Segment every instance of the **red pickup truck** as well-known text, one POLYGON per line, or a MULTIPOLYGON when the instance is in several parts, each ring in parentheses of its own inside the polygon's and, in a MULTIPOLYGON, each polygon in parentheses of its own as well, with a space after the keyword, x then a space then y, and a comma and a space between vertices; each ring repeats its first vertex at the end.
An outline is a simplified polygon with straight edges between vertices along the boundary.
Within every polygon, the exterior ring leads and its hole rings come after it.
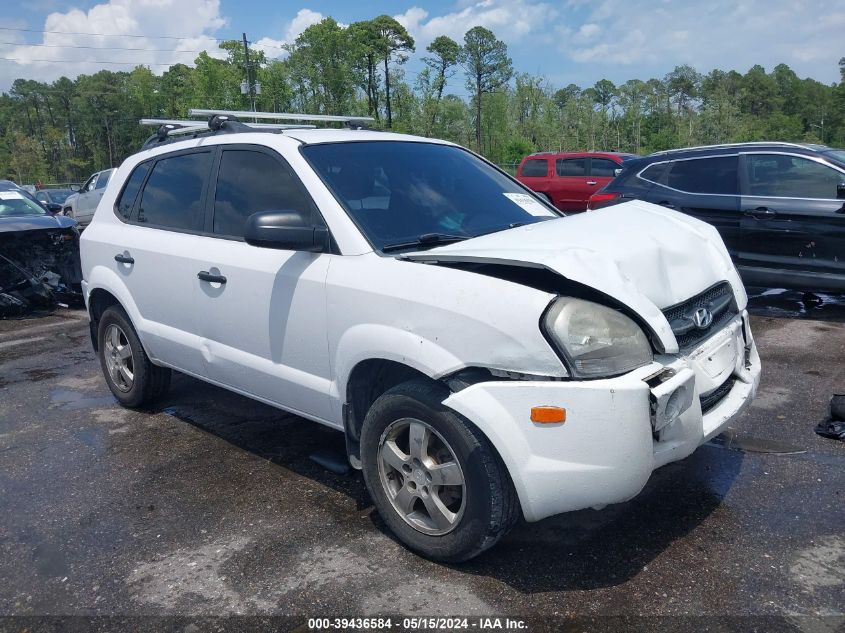
POLYGON ((524 158, 517 169, 516 178, 531 189, 546 196, 558 209, 569 212, 586 210, 590 196, 612 180, 621 170, 625 162, 637 158, 637 155, 613 152, 569 152, 563 153, 543 152, 529 155, 524 158))

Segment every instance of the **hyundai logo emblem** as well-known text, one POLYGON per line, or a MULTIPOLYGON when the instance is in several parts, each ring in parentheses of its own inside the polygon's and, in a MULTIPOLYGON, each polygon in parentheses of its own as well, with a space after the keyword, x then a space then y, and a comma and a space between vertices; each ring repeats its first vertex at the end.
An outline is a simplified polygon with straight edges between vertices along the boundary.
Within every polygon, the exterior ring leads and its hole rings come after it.
POLYGON ((699 308, 693 313, 692 319, 697 328, 701 329, 705 329, 710 326, 713 320, 713 315, 707 308, 699 308))

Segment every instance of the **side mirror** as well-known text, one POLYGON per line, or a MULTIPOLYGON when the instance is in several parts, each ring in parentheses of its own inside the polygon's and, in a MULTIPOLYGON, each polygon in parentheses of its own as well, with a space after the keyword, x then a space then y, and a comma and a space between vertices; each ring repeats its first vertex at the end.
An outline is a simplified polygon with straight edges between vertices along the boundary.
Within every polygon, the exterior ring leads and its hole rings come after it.
POLYGON ((837 185, 836 191, 837 195, 837 199, 845 199, 845 182, 842 182, 837 185))
POLYGON ((614 171, 614 176, 618 176, 622 173, 623 169, 624 168, 615 168, 614 171))
POLYGON ((61 212, 62 208, 61 204, 55 203, 45 203, 48 210, 51 214, 55 215, 61 212))
POLYGON ((244 239, 248 244, 259 247, 312 252, 322 252, 328 249, 328 228, 313 226, 310 221, 297 211, 281 210, 254 213, 247 218, 244 233, 244 239))

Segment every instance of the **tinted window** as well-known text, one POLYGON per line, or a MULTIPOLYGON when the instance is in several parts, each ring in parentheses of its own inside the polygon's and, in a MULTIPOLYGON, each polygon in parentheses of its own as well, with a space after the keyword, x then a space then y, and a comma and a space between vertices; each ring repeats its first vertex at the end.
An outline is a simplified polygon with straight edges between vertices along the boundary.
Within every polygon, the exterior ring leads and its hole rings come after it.
POLYGON ((525 162, 522 169, 522 176, 527 177, 546 177, 548 173, 548 162, 544 159, 532 159, 525 162))
POLYGON ((149 168, 150 163, 142 163, 135 167, 116 203, 116 212, 125 219, 128 219, 133 207, 139 191, 149 168))
POLYGON ((101 189, 105 188, 109 180, 113 170, 109 170, 100 173, 95 186, 95 189, 101 189))
POLYGON ((42 202, 47 202, 48 198, 46 194, 42 192, 38 192, 36 195, 36 199, 42 202))
POLYGON ((137 221, 171 228, 190 230, 198 230, 202 228, 203 194, 211 161, 211 152, 203 152, 164 158, 156 162, 143 191, 137 221))
POLYGON ((738 158, 734 156, 697 159, 679 160, 672 163, 665 180, 665 184, 672 188, 691 193, 714 194, 738 194, 738 158))
POLYGON ((80 192, 87 192, 93 189, 95 180, 98 174, 94 174, 86 181, 80 189, 80 192))
POLYGON ((223 152, 217 181, 213 221, 213 233, 239 237, 243 236, 245 220, 255 212, 291 210, 299 212, 308 219, 311 213, 309 201, 290 169, 268 154, 249 150, 228 150, 223 152))
POLYGON ((838 183, 845 182, 845 174, 812 160, 794 156, 775 154, 754 154, 746 156, 749 194, 758 196, 836 199, 838 183))
POLYGON ((573 159, 558 159, 556 162, 556 171, 557 175, 562 177, 577 176, 586 176, 586 170, 587 158, 575 158, 573 159))
POLYGON ((525 224, 558 217, 556 213, 502 173, 466 151, 456 147, 431 143, 392 141, 314 144, 304 146, 301 151, 332 191, 337 199, 372 244, 378 248, 414 240, 425 234, 447 234, 458 239, 506 229, 515 224, 525 224))
POLYGON ((609 159, 597 158, 592 158, 590 172, 592 176, 603 177, 615 177, 615 170, 620 169, 622 166, 609 159))

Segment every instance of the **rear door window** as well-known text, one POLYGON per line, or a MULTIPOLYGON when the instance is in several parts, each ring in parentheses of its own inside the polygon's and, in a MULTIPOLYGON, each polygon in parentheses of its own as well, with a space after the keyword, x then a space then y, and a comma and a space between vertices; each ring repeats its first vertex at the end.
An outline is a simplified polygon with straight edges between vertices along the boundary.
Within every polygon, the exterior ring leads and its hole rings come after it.
POLYGON ((522 177, 546 177, 548 173, 548 161, 545 159, 530 159, 523 164, 522 171, 522 177))
POLYGON ((750 154, 745 156, 748 187, 748 195, 766 197, 833 199, 837 198, 837 185, 845 180, 845 174, 828 166, 806 158, 782 154, 750 154))
POLYGON ((571 159, 558 159, 556 162, 556 174, 560 177, 587 176, 587 158, 573 158, 571 159))
POLYGON ((142 193, 137 222, 175 230, 200 231, 203 225, 204 195, 212 160, 212 153, 207 151, 165 157, 156 161, 142 193))
POLYGON ((738 195, 738 156, 721 156, 717 157, 674 161, 664 177, 666 186, 689 193, 708 194, 738 195))
POLYGON ((217 179, 212 226, 213 233, 233 237, 243 237, 245 224, 248 217, 254 213, 266 211, 296 211, 308 220, 312 214, 310 201, 302 186, 287 165, 268 153, 245 149, 230 150, 223 150, 217 179))
POLYGON ((592 158, 591 160, 590 175, 597 177, 614 177, 616 170, 621 168, 621 165, 609 159, 601 158, 592 158))

